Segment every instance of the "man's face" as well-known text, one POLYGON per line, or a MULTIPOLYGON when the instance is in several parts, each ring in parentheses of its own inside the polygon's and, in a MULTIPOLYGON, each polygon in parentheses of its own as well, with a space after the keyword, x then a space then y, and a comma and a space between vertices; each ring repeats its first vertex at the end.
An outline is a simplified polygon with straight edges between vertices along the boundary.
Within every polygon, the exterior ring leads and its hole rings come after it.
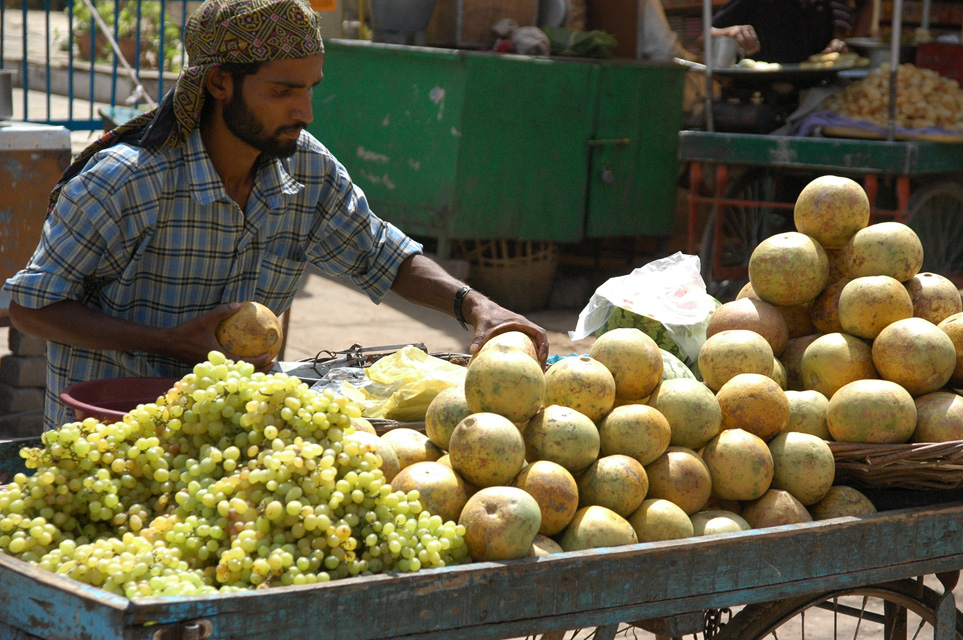
POLYGON ((300 132, 313 120, 311 101, 314 87, 322 81, 323 54, 316 54, 309 57, 268 62, 262 64, 257 73, 245 77, 240 87, 235 87, 223 113, 225 124, 231 133, 246 144, 268 157, 277 158, 289 157, 295 153, 300 132))

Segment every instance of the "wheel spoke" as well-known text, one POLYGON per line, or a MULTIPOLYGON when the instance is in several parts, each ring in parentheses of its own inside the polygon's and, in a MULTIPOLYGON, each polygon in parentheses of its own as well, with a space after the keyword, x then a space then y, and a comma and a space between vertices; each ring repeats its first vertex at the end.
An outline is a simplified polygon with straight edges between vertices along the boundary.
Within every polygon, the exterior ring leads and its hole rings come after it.
POLYGON ((858 638, 860 628, 862 623, 864 619, 866 606, 869 598, 868 596, 863 596, 862 603, 859 613, 857 617, 857 623, 855 631, 854 630, 853 640, 857 640, 858 638))
MULTIPOLYGON (((903 640, 911 637, 920 640, 931 637, 935 632, 936 608, 941 596, 931 588, 921 587, 915 580, 904 580, 896 583, 851 588, 814 596, 801 596, 775 602, 747 606, 723 627, 717 640, 754 640, 813 637, 822 640, 832 634, 832 638, 903 640)), ((957 613, 953 638, 963 640, 963 614, 957 613)))
POLYGON ((923 245, 924 251, 924 270, 941 274, 954 279, 963 278, 963 250, 959 245, 958 239, 963 231, 963 187, 950 181, 927 186, 914 193, 907 205, 908 225, 916 231, 923 245))
POLYGON ((960 203, 949 198, 938 196, 930 199, 927 208, 932 214, 921 216, 923 220, 918 233, 922 232, 924 238, 929 240, 929 249, 924 256, 928 270, 939 272, 950 270, 954 265, 958 265, 958 260, 960 252, 958 243, 950 241, 954 238, 959 238, 959 230, 963 221, 963 213, 959 209, 960 203))
POLYGON ((920 636, 920 634, 924 628, 925 624, 925 621, 921 619, 914 634, 913 635, 912 640, 917 640, 920 636))
POLYGON ((827 602, 815 605, 818 608, 832 611, 836 613, 857 618, 862 618, 870 620, 873 622, 881 624, 885 622, 885 618, 883 615, 868 611, 863 608, 857 608, 835 602, 831 604, 827 602))
MULTIPOLYGON (((833 639, 838 638, 839 628, 839 618, 838 613, 834 613, 833 620, 833 639)), ((834 607, 838 607, 839 601, 838 596, 833 598, 834 607)))
POLYGON ((725 302, 733 299, 747 280, 746 269, 753 250, 763 240, 775 234, 792 229, 792 217, 786 215, 781 209, 764 205, 768 202, 777 202, 776 179, 762 170, 753 170, 744 174, 730 184, 724 193, 727 198, 743 201, 743 203, 718 206, 711 215, 704 233, 700 255, 703 268, 703 276, 710 294, 725 302), (718 225, 718 239, 713 235, 718 225))

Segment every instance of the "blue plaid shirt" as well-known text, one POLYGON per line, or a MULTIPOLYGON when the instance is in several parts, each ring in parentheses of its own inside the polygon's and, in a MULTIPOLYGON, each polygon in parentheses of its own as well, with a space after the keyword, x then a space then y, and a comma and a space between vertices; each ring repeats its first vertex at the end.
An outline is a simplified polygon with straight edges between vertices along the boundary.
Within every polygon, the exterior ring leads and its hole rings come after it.
MULTIPOLYGON (((102 313, 147 325, 169 328, 229 301, 257 300, 279 314, 291 304, 309 262, 331 276, 347 276, 377 304, 388 291, 403 260, 423 248, 391 224, 376 217, 369 209, 362 190, 353 184, 344 167, 310 133, 302 132, 297 153, 284 160, 261 160, 245 212, 228 196, 195 130, 181 148, 143 149, 120 144, 96 154, 81 174, 67 184, 44 226, 42 238, 28 265, 4 284, 14 302, 35 309, 66 299, 77 300, 102 313)), ((183 376, 191 368, 179 361, 149 353, 89 350, 49 341, 44 428, 53 428, 73 420, 72 413, 59 400, 59 391, 74 382, 113 377, 150 376, 183 376)))

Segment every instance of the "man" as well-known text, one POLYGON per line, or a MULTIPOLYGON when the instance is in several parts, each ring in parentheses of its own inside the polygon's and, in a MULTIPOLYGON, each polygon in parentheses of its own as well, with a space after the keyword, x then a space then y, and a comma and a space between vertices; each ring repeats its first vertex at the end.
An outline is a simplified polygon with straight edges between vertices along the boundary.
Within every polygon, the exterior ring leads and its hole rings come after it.
MULTIPOLYGON (((186 24, 185 41, 190 63, 160 107, 112 131, 79 156, 54 191, 42 239, 28 265, 4 285, 11 297, 9 316, 16 329, 48 339, 45 428, 53 428, 73 419, 57 394, 72 382, 111 377, 182 375, 219 345, 213 332, 217 324, 236 310, 240 301, 257 300, 279 313, 290 305, 308 263, 331 275, 346 275, 376 303, 390 289, 408 300, 453 314, 476 329, 470 350, 475 351, 493 334, 514 329, 531 335, 544 362, 548 349, 545 331, 462 284, 421 253, 422 246, 374 215, 341 164, 305 128, 312 120, 312 91, 322 80, 323 50, 318 17, 304 0, 206 0, 186 24)), ((261 370, 271 366, 269 354, 248 360, 261 370)))

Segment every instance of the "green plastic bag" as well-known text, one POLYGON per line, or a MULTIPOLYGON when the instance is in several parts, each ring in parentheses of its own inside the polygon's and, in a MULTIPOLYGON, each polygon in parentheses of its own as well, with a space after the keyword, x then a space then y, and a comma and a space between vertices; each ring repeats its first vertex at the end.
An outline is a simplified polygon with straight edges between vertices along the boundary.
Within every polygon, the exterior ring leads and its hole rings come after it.
POLYGON ((551 49, 551 54, 557 56, 567 56, 593 58, 610 58, 619 44, 612 34, 601 30, 575 31, 562 27, 545 26, 541 29, 549 38, 551 49))

